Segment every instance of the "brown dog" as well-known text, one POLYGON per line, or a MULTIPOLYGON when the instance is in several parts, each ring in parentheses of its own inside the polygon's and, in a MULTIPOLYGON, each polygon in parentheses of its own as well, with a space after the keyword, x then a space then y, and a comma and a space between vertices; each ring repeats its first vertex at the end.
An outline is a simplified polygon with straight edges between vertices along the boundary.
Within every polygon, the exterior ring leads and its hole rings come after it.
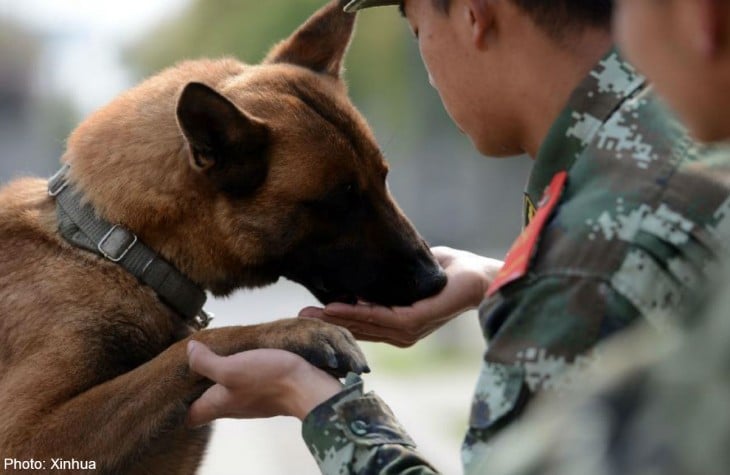
MULTIPOLYGON (((100 473, 194 473, 203 454, 209 430, 184 427, 187 406, 212 383, 188 372, 185 349, 203 288, 222 296, 239 288, 269 285, 282 276, 303 284, 323 302, 365 300, 386 304, 407 304, 440 291, 446 279, 428 249, 388 194, 385 182, 387 167, 367 126, 348 100, 339 71, 355 22, 335 1, 323 8, 287 40, 276 46, 262 65, 250 66, 231 59, 186 62, 159 74, 121 96, 80 125, 70 138, 63 161, 71 167, 49 184, 41 180, 18 180, 0 191, 0 452, 6 472, 30 468, 48 472, 77 472, 95 468, 100 473), (141 266, 133 256, 148 256, 141 266)), ((199 331, 195 337, 223 355, 263 346, 293 351, 336 374, 367 369, 353 338, 343 329, 314 321, 292 319, 261 325, 199 331)))

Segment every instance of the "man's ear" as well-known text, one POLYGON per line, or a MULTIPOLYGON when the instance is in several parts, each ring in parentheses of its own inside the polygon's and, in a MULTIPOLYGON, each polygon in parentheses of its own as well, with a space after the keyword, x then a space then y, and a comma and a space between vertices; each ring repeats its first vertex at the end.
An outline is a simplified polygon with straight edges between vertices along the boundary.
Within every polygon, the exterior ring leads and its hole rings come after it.
POLYGON ((471 32, 471 42, 479 49, 485 49, 488 45, 488 40, 495 32, 495 8, 492 3, 482 0, 470 0, 465 3, 463 12, 471 32))
POLYGON ((683 6, 686 10, 684 21, 693 23, 690 28, 695 46, 701 56, 712 60, 716 59, 726 46, 729 33, 728 14, 729 8, 726 1, 720 0, 699 0, 683 6))
POLYGON ((177 117, 180 128, 188 143, 192 167, 201 172, 206 174, 224 191, 240 195, 248 193, 259 186, 265 178, 267 169, 266 150, 269 143, 269 129, 264 122, 248 115, 219 93, 205 84, 193 82, 184 87, 177 104, 177 117))
POLYGON ((269 53, 264 62, 269 63, 287 63, 302 66, 319 73, 325 73, 338 79, 341 75, 344 57, 349 46, 353 34, 356 15, 343 12, 344 2, 340 0, 333 0, 312 16, 287 39, 276 45, 269 53))

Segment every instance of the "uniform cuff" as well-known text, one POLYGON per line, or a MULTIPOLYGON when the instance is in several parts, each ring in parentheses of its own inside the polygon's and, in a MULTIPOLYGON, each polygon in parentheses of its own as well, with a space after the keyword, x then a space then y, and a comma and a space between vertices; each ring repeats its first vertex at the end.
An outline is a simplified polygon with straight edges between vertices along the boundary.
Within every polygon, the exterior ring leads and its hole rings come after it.
POLYGON ((357 446, 368 447, 389 444, 395 444, 415 448, 415 444, 395 418, 389 407, 374 393, 364 393, 362 379, 352 372, 347 378, 343 390, 311 411, 304 419, 302 430, 303 437, 309 448, 315 456, 319 453, 323 439, 354 443, 357 446))

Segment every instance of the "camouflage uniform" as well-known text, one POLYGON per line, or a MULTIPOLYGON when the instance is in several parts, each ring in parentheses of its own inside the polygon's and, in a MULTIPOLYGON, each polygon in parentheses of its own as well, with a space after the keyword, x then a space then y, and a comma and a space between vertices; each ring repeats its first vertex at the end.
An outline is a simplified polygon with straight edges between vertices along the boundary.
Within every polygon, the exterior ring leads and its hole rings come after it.
MULTIPOLYGON (((536 393, 561 391, 584 383, 581 369, 592 366, 598 356, 594 348, 598 343, 643 317, 657 327, 668 328, 682 309, 695 304, 722 249, 730 240, 730 202, 727 185, 719 178, 726 175, 727 161, 701 153, 680 127, 668 118, 643 78, 614 51, 609 52, 578 87, 550 131, 538 155, 526 194, 526 229, 522 236, 539 237, 539 244, 508 255, 505 270, 521 258, 526 262, 525 271, 501 280, 498 292, 485 300, 480 309, 480 320, 488 346, 473 402, 469 428, 462 451, 465 473, 484 473, 492 437, 515 419, 536 393), (534 213, 533 205, 551 182, 559 186, 551 191, 553 208, 534 213), (567 171, 567 184, 562 186, 555 180, 567 171)), ((304 422, 304 437, 324 473, 431 473, 436 472, 417 452, 386 406, 375 395, 363 395, 361 382, 352 381, 342 393, 314 410, 304 422)))
POLYGON ((604 349, 604 357, 583 391, 558 400, 546 400, 503 436, 495 440, 492 458, 478 472, 493 475, 640 475, 726 475, 730 466, 730 413, 726 410, 730 395, 730 273, 726 273, 720 298, 704 312, 693 311, 686 337, 672 338, 641 328, 604 349))

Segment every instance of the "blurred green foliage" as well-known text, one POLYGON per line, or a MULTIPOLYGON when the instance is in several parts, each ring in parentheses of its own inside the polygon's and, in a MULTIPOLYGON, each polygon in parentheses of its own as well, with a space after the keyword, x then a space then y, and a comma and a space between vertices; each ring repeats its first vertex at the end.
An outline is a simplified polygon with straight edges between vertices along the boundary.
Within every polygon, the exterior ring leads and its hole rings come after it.
MULTIPOLYGON (((142 75, 147 75, 183 59, 231 55, 250 63, 259 62, 273 45, 289 35, 315 11, 324 4, 324 0, 266 0, 195 0, 181 16, 171 19, 134 46, 128 53, 129 63, 142 75)), ((435 93, 430 87, 416 48, 416 43, 396 8, 378 8, 361 13, 356 34, 346 62, 346 77, 354 101, 373 122, 398 128, 401 136, 422 136, 435 125, 442 125, 448 120, 435 93), (412 110, 415 104, 419 110, 412 110)))
MULTIPOLYGON (((0 46, 3 55, 2 58, 3 62, 13 60, 28 63, 33 61, 38 52, 38 42, 30 33, 26 31, 19 25, 4 18, 0 18, 0 46)), ((7 67, 2 69, 7 71, 7 67)))
POLYGON ((44 40, 30 28, 7 18, 0 18, 0 141, 4 152, 0 159, 0 185, 19 175, 33 175, 48 176, 57 168, 58 158, 63 152, 65 139, 78 120, 78 112, 69 98, 60 96, 51 90, 40 87, 38 77, 44 50, 44 40))

